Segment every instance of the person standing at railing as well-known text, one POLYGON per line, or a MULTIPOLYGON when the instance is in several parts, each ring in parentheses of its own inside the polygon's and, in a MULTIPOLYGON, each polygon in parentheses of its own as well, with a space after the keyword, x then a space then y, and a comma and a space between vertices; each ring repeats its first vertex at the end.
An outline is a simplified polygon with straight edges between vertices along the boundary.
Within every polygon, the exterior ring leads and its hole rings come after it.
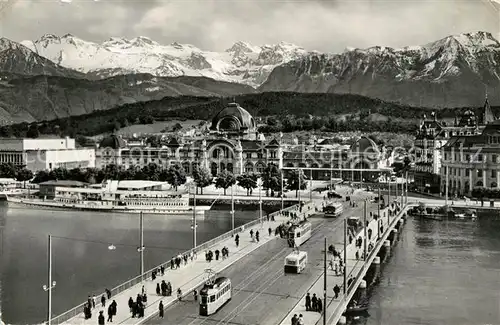
POLYGON ((106 287, 105 292, 107 296, 108 301, 111 297, 111 291, 107 288, 106 287))

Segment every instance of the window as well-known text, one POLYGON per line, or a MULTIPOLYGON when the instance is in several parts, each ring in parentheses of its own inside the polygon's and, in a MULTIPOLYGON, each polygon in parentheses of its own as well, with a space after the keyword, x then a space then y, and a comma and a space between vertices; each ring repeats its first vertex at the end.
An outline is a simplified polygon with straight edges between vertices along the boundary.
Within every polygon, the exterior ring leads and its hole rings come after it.
POLYGON ((470 162, 470 156, 468 153, 466 156, 466 161, 469 162, 470 162))
POLYGON ((213 296, 210 296, 210 302, 215 302, 215 295, 211 295, 213 296))
POLYGON ((491 170, 491 178, 496 178, 497 172, 496 170, 491 170))
POLYGON ((260 152, 257 154, 258 158, 258 159, 262 159, 263 158, 263 154, 264 153, 260 152))
POLYGON ((207 296, 201 296, 201 303, 203 304, 207 304, 208 301, 207 296))
POLYGON ((483 155, 482 154, 478 154, 477 157, 477 161, 482 162, 483 160, 483 155))
POLYGON ((482 177, 483 175, 483 171, 482 170, 478 170, 477 173, 477 177, 482 177))
POLYGON ((251 159, 252 157, 252 153, 247 153, 246 156, 247 159, 251 159))
POLYGON ((497 163, 498 161, 498 156, 495 154, 493 154, 492 157, 492 161, 493 163, 497 163))

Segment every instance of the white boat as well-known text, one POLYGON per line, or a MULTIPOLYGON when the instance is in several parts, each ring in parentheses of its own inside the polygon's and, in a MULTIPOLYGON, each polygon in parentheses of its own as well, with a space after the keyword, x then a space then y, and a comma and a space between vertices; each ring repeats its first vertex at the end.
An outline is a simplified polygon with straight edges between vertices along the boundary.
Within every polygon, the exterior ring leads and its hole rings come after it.
MULTIPOLYGON (((192 209, 189 203, 189 194, 185 192, 181 193, 172 191, 154 190, 148 190, 144 188, 158 188, 158 186, 151 186, 152 182, 146 182, 150 186, 137 187, 137 189, 120 189, 119 182, 113 181, 101 187, 80 187, 78 182, 67 182, 63 184, 66 186, 58 186, 58 182, 48 182, 40 184, 40 191, 37 198, 33 196, 27 197, 11 196, 7 195, 7 201, 9 206, 14 206, 31 207, 51 209, 68 209, 133 213, 172 214, 183 214, 188 213, 192 209), (69 187, 72 183, 76 187, 69 187)), ((196 208, 198 213, 202 213, 210 207, 201 206, 196 208)), ((127 181, 128 186, 130 187, 131 181, 127 181)))

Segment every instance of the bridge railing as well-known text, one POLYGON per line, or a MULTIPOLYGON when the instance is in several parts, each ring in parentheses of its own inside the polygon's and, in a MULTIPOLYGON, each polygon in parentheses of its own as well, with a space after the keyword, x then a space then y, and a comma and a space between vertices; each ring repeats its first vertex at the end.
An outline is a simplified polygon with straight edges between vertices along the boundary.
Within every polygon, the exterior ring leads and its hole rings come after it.
MULTIPOLYGON (((356 263, 350 274, 356 271, 356 267, 358 266, 358 263, 362 263, 362 268, 358 271, 356 276, 349 287, 347 288, 346 293, 342 298, 342 303, 337 306, 337 307, 329 317, 327 317, 327 324, 332 324, 339 311, 338 307, 346 303, 347 305, 349 297, 353 294, 353 290, 356 290, 359 284, 365 275, 379 251, 383 245, 384 241, 384 237, 388 236, 391 230, 396 224, 396 223, 407 209, 409 205, 406 205, 401 208, 401 211, 392 217, 386 231, 386 235, 385 235, 378 241, 365 260, 361 260, 356 263)), ((327 308, 335 301, 332 299, 329 304, 327 308)))
MULTIPOLYGON (((269 218, 274 217, 286 211, 291 211, 298 210, 299 205, 297 204, 278 211, 274 212, 243 225, 201 244, 194 248, 184 253, 183 255, 188 254, 202 252, 214 246, 220 242, 242 232, 246 229, 259 224, 265 221, 269 218)), ((170 263, 170 260, 169 260, 149 270, 144 272, 144 274, 137 276, 119 285, 111 290, 112 297, 123 292, 140 283, 149 276, 150 276, 152 271, 157 269, 170 263)), ((82 313, 86 302, 85 302, 51 319, 51 324, 61 324, 82 313)), ((303 202, 306 205, 311 202, 303 202)), ((169 268, 166 268, 165 271, 168 272, 169 268)), ((96 296, 100 297, 101 295, 96 296)))

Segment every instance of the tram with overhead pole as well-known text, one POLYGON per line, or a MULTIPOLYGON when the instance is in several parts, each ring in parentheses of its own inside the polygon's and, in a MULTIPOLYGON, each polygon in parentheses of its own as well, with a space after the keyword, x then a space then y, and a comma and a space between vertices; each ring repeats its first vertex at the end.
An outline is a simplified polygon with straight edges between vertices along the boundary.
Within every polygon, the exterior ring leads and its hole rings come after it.
POLYGON ((208 278, 204 286, 200 291, 200 296, 199 311, 200 315, 204 316, 208 316, 214 314, 228 302, 232 299, 232 287, 231 280, 226 277, 219 277, 215 278, 215 274, 212 270, 208 270, 208 278))

